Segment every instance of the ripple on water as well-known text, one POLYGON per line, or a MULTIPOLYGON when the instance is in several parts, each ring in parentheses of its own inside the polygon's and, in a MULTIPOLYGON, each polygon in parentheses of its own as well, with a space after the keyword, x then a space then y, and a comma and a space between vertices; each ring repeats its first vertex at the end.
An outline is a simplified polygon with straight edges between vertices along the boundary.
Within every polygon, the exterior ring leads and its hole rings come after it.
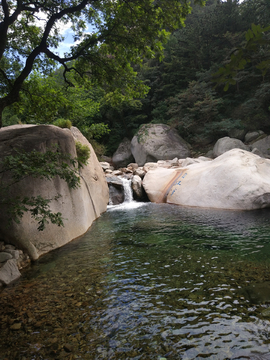
POLYGON ((269 302, 268 290, 270 253, 269 210, 249 212, 240 212, 185 208, 163 204, 135 204, 111 207, 84 237, 44 257, 28 272, 17 286, 2 293, 1 304, 8 311, 2 323, 0 360, 7 358, 52 359, 66 357, 82 359, 221 359, 257 359, 270 353, 269 302), (10 330, 10 325, 19 320, 22 324, 22 329, 15 332, 10 330), (10 310, 10 298, 16 314, 10 310), (16 343, 16 350, 11 350, 11 343, 16 343), (18 289, 22 295, 16 299, 18 289), (47 314, 41 317, 44 308, 47 314))

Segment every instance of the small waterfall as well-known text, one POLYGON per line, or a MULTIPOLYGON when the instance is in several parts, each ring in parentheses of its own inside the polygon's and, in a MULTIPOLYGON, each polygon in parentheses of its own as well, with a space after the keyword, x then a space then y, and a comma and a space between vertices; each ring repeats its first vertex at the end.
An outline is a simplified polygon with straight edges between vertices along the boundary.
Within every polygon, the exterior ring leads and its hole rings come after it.
POLYGON ((146 202, 140 202, 134 201, 133 196, 133 191, 131 187, 131 180, 125 179, 126 178, 117 177, 121 180, 123 187, 124 197, 124 201, 121 203, 117 205, 113 205, 111 199, 107 208, 107 209, 111 211, 118 210, 129 210, 137 208, 147 204, 146 202))
POLYGON ((125 179, 126 178, 121 178, 123 184, 124 192, 124 203, 129 203, 133 201, 133 192, 131 186, 131 180, 125 179))

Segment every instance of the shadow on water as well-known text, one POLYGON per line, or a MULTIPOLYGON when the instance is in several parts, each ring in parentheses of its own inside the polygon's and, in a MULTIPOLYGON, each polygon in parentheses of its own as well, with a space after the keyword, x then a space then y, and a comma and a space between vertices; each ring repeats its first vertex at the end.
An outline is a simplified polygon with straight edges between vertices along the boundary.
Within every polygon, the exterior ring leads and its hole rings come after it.
POLYGON ((86 235, 62 248, 41 258, 22 278, 15 286, 5 289, 0 295, 1 332, 0 343, 0 360, 9 359, 182 359, 270 359, 270 267, 270 213, 269 209, 248 212, 186 208, 164 204, 150 204, 131 203, 112 207, 96 221, 86 235))

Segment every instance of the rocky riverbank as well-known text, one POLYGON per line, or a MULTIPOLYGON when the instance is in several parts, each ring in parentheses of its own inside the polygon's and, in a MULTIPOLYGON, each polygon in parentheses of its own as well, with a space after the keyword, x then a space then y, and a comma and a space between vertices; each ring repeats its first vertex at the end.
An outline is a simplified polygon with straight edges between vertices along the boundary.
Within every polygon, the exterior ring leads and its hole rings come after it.
POLYGON ((10 244, 6 244, 4 241, 0 241, 0 288, 4 286, 9 284, 17 279, 21 276, 20 270, 30 265, 31 262, 29 256, 21 250, 10 244))

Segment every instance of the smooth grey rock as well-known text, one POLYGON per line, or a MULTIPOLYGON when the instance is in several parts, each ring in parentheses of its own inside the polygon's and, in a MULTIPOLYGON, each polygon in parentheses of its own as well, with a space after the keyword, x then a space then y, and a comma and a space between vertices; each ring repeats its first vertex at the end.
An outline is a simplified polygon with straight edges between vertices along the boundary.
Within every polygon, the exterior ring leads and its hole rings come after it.
POLYGON ((131 143, 129 139, 125 138, 124 138, 122 142, 119 145, 115 153, 113 154, 112 161, 115 168, 125 167, 130 163, 134 161, 134 158, 131 151, 131 143))
POLYGON ((114 170, 112 173, 113 176, 118 176, 123 174, 123 172, 119 170, 114 170))
POLYGON ((200 160, 196 158, 190 158, 188 157, 183 161, 181 166, 184 167, 188 166, 189 165, 195 164, 196 163, 200 163, 200 160))
POLYGON ((227 137, 222 137, 224 138, 220 138, 216 143, 213 149, 213 153, 214 157, 217 157, 232 149, 239 148, 237 149, 242 149, 248 151, 250 150, 250 147, 246 145, 240 140, 227 137))
POLYGON ((131 168, 134 172, 137 168, 138 170, 138 166, 139 167, 137 163, 131 163, 127 165, 127 168, 131 168))
POLYGON ((252 152, 251 150, 252 153, 257 155, 261 157, 264 157, 264 154, 256 148, 253 148, 252 152))
POLYGON ((112 169, 111 169, 111 165, 107 162, 100 162, 100 165, 104 171, 107 170, 114 170, 112 169))
POLYGON ((158 166, 157 162, 148 162, 150 163, 146 163, 143 167, 143 169, 145 172, 146 174, 149 170, 157 168, 158 166))
POLYGON ((13 258, 17 260, 18 259, 19 259, 20 254, 19 250, 15 250, 5 249, 5 252, 9 253, 12 257, 13 258))
POLYGON ((189 157, 187 158, 182 161, 181 162, 181 167, 184 167, 194 164, 207 161, 212 161, 212 159, 208 157, 202 156, 201 156, 197 158, 189 158, 189 157))
POLYGON ((108 185, 112 185, 118 188, 122 188, 123 187, 123 183, 119 177, 115 176, 110 176, 112 177, 106 177, 106 182, 107 180, 108 185))
POLYGON ((170 161, 168 160, 158 160, 157 163, 158 167, 162 167, 169 168, 172 166, 170 161))
POLYGON ((208 158, 209 158, 213 159, 214 157, 214 155, 213 150, 209 150, 206 154, 205 156, 208 158))
POLYGON ((5 249, 10 250, 15 250, 15 246, 14 246, 10 244, 6 244, 5 247, 5 249))
POLYGON ((197 163, 181 168, 175 168, 168 169, 159 167, 148 171, 143 180, 143 186, 150 201, 158 203, 164 202, 187 206, 240 210, 250 210, 270 207, 270 160, 262 158, 256 155, 241 149, 233 149, 226 152, 222 155, 211 161, 205 161, 197 163))
MULTIPOLYGON (((80 186, 76 189, 70 189, 67 183, 58 177, 51 180, 30 177, 22 180, 10 189, 11 196, 31 197, 40 195, 44 198, 51 198, 50 208, 54 212, 61 212, 64 226, 62 227, 49 223, 42 232, 38 231, 36 222, 28 212, 24 214, 19 224, 13 222, 10 228, 6 226, 8 221, 4 205, 0 209, 0 237, 19 248, 25 250, 34 261, 43 254, 60 247, 72 240, 84 234, 90 227, 92 223, 102 212, 106 211, 109 198, 109 192, 104 173, 98 161, 92 146, 77 128, 64 129, 51 125, 40 125, 38 126, 5 127, 0 129, 0 160, 8 154, 13 154, 16 148, 29 152, 33 150, 44 152, 56 145, 61 152, 75 158, 77 155, 75 142, 78 141, 90 148, 90 157, 87 165, 80 169, 80 186), (59 193, 61 197, 58 201, 54 199, 59 193)), ((6 173, 3 181, 10 181, 10 174, 6 173)))
POLYGON ((134 195, 134 198, 137 200, 141 200, 143 197, 142 180, 140 176, 136 175, 134 175, 131 184, 134 195))
POLYGON ((10 259, 12 259, 12 255, 10 253, 6 252, 0 252, 0 263, 4 262, 10 259))
POLYGON ((121 204, 124 200, 125 197, 124 194, 123 182, 122 181, 119 177, 115 176, 111 176, 113 177, 106 177, 106 180, 109 186, 109 204, 112 205, 116 205, 121 204))
POLYGON ((18 269, 16 260, 14 259, 10 259, 12 260, 8 260, 0 269, 0 283, 3 283, 4 285, 8 285, 12 282, 18 279, 21 275, 21 274, 18 269))
POLYGON ((146 172, 140 167, 141 168, 139 168, 134 171, 134 175, 138 175, 139 176, 143 179, 145 175, 146 172))
POLYGON ((140 166, 142 166, 148 162, 155 162, 159 160, 171 160, 175 158, 185 158, 190 155, 190 146, 184 139, 180 137, 176 130, 169 127, 169 126, 162 124, 146 124, 141 127, 138 132, 133 138, 131 142, 131 150, 136 162, 140 166))
POLYGON ((269 157, 270 153, 270 136, 268 136, 255 142, 251 145, 251 148, 252 150, 256 148, 263 154, 264 154, 264 156, 268 155, 269 157))
POLYGON ((123 203, 125 198, 124 193, 123 187, 121 188, 116 187, 112 185, 110 185, 109 188, 110 201, 109 204, 112 205, 117 205, 123 203))
POLYGON ((248 143, 253 141, 260 137, 260 136, 264 134, 264 132, 260 130, 256 131, 248 132, 245 136, 245 142, 247 142, 248 143))
POLYGON ((247 131, 243 129, 235 129, 237 128, 230 130, 228 134, 230 138, 233 138, 238 139, 242 141, 244 141, 246 133, 247 133, 247 131))

